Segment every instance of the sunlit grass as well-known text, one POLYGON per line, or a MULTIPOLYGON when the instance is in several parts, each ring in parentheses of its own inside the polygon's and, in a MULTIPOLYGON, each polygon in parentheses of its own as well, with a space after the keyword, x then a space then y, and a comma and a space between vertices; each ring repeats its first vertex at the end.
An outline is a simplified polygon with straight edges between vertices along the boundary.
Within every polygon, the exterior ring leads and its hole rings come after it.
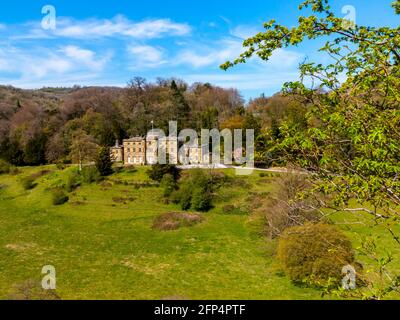
MULTIPOLYGON (((107 182, 81 186, 70 194, 70 202, 61 206, 52 206, 50 191, 56 186, 62 184, 71 168, 61 171, 49 165, 50 173, 37 179, 37 187, 29 191, 24 190, 19 181, 20 177, 30 175, 44 168, 24 168, 18 176, 0 175, 0 183, 3 187, 0 191, 0 298, 6 298, 13 290, 13 286, 28 279, 41 279, 41 268, 45 265, 55 265, 57 272, 57 290, 62 299, 158 299, 174 297, 193 299, 320 299, 322 294, 318 290, 294 286, 286 277, 279 273, 273 258, 275 244, 258 235, 248 214, 236 215, 223 214, 223 206, 227 204, 242 205, 251 193, 261 193, 266 195, 274 190, 273 177, 259 177, 258 173, 245 177, 235 178, 230 186, 220 190, 213 209, 205 215, 205 221, 192 227, 166 232, 151 229, 155 217, 162 213, 181 210, 176 205, 163 203, 161 189, 157 187, 136 188, 132 185, 112 182, 118 180, 130 182, 147 181, 146 167, 139 168, 134 172, 122 172, 109 177, 107 182)), ((347 231, 350 235, 355 231, 360 234, 368 231, 361 226, 353 226, 347 231)), ((234 171, 226 170, 227 174, 234 176, 234 171)), ((389 247, 390 240, 385 238, 389 247)), ((356 244, 358 237, 353 237, 356 244)))

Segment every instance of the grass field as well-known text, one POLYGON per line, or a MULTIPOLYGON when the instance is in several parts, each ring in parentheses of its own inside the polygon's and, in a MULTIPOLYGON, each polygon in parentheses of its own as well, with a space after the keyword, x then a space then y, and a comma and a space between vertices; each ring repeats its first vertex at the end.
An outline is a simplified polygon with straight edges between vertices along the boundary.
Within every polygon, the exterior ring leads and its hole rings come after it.
MULTIPOLYGON (((295 286, 278 270, 273 258, 275 243, 259 235, 259 227, 248 214, 224 214, 222 209, 227 203, 240 205, 251 204, 252 196, 266 196, 274 190, 273 177, 260 177, 257 172, 248 177, 237 178, 235 183, 219 192, 214 209, 205 214, 205 221, 193 227, 165 232, 152 229, 153 220, 161 213, 180 210, 176 205, 162 203, 161 189, 157 187, 138 188, 117 181, 147 181, 146 168, 137 168, 137 172, 121 172, 110 177, 107 182, 82 186, 70 194, 70 201, 62 206, 52 206, 50 190, 64 181, 70 169, 58 170, 53 166, 37 168, 23 168, 18 176, 0 175, 0 298, 5 299, 15 290, 14 286, 29 279, 40 280, 43 265, 55 265, 57 272, 57 291, 62 299, 169 299, 173 298, 200 299, 321 299, 319 290, 295 286), (30 175, 45 168, 51 172, 37 179, 38 185, 33 190, 25 191, 19 181, 21 177, 30 175)), ((366 235, 371 231, 363 225, 353 224, 338 215, 337 220, 352 238, 356 247, 360 240, 358 235, 366 235)), ((386 248, 392 248, 399 261, 400 253, 390 236, 382 231, 381 237, 386 248)), ((234 171, 226 171, 232 176, 234 171)), ((360 257, 367 264, 366 258, 360 257)))

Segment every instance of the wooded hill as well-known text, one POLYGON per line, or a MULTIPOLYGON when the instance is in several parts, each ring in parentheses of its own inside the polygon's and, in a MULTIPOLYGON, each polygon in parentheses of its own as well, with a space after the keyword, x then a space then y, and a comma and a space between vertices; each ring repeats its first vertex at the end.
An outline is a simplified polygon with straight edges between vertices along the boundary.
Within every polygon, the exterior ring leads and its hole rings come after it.
MULTIPOLYGON (((275 135, 279 135, 277 124, 284 115, 289 99, 278 95, 271 98, 262 96, 249 101, 247 105, 238 90, 221 88, 207 83, 196 83, 190 86, 181 80, 171 79, 159 79, 153 84, 142 78, 134 78, 126 88, 103 87, 44 88, 36 90, 25 90, 7 86, 0 86, 0 157, 14 165, 37 165, 50 163, 71 161, 71 147, 75 140, 81 143, 94 143, 100 146, 111 146, 118 140, 138 135, 145 135, 151 128, 151 121, 154 121, 154 127, 162 129, 168 134, 168 121, 178 121, 179 129, 188 128, 199 130, 203 128, 255 129, 259 141, 263 129, 272 129, 275 135)), ((265 145, 265 140, 261 145, 265 145)))

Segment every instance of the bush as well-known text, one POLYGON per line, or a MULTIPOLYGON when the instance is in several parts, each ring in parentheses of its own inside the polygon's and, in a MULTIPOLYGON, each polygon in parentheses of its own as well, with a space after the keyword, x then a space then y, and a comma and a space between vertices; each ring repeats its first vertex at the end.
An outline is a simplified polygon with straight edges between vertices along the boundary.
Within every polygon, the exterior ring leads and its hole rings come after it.
POLYGON ((25 191, 26 190, 30 190, 34 189, 37 185, 37 183, 35 183, 35 178, 31 177, 24 177, 21 181, 22 185, 25 191))
POLYGON ((175 165, 165 164, 154 164, 147 172, 148 175, 150 179, 154 181, 161 182, 161 181, 166 174, 170 174, 174 179, 174 181, 175 181, 179 180, 180 176, 180 171, 175 165))
POLYGON ((188 210, 192 208, 198 211, 209 211, 212 207, 212 196, 214 188, 214 182, 217 180, 213 180, 213 176, 207 173, 200 169, 196 169, 189 172, 183 177, 179 190, 172 193, 171 198, 174 203, 180 203, 182 210, 188 210))
POLYGON ((164 189, 163 196, 166 198, 170 197, 173 192, 177 189, 177 184, 174 178, 171 174, 165 174, 161 181, 161 187, 164 189))
POLYGON ((204 212, 209 211, 212 207, 212 199, 211 195, 208 191, 203 189, 199 187, 196 187, 192 192, 192 194, 191 205, 194 210, 204 212))
POLYGON ((101 176, 99 172, 95 166, 85 166, 87 167, 83 167, 80 173, 82 178, 82 182, 89 184, 92 184, 90 183, 101 181, 101 176))
POLYGON ((182 185, 179 190, 176 191, 171 194, 171 199, 173 203, 180 204, 182 210, 189 210, 191 207, 192 194, 190 188, 187 187, 189 186, 182 185))
POLYGON ((72 172, 68 174, 67 179, 65 185, 67 192, 71 192, 75 190, 76 188, 80 186, 80 178, 78 173, 76 172, 72 172))
POLYGON ((6 174, 10 173, 10 171, 11 165, 7 162, 3 160, 0 159, 0 174, 6 174))
POLYGON ((176 230, 182 227, 189 227, 199 223, 205 219, 201 215, 197 214, 181 213, 171 212, 169 213, 162 214, 155 219, 153 223, 153 229, 155 229, 163 231, 176 230))
POLYGON ((63 189, 59 188, 57 188, 52 191, 52 201, 53 205, 60 205, 64 204, 69 201, 69 198, 63 189))
POLYGON ((324 286, 330 284, 338 285, 343 277, 341 273, 344 266, 354 263, 354 254, 351 243, 348 238, 333 226, 319 223, 318 224, 306 223, 305 225, 288 228, 283 233, 280 238, 277 251, 277 257, 284 271, 293 282, 298 284, 301 283, 311 285, 324 286))

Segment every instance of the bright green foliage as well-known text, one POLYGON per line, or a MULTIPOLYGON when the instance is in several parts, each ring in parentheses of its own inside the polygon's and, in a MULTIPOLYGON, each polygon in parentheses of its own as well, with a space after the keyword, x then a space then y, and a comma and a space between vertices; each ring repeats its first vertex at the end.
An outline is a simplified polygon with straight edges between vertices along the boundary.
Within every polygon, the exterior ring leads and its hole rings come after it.
MULTIPOLYGON (((284 93, 292 94, 307 106, 306 128, 299 128, 286 122, 279 127, 280 138, 273 150, 287 161, 308 169, 316 173, 317 189, 334 196, 333 201, 321 205, 346 208, 350 199, 355 198, 362 207, 356 209, 366 211, 378 217, 388 217, 399 216, 400 196, 400 51, 400 28, 380 27, 380 28, 352 25, 346 20, 336 17, 331 10, 327 0, 307 0, 299 8, 312 8, 313 15, 300 17, 296 27, 288 28, 271 21, 265 24, 266 31, 246 40, 243 45, 248 49, 233 62, 228 62, 221 67, 227 69, 236 64, 245 62, 254 54, 267 61, 277 49, 296 45, 307 39, 314 39, 329 36, 334 41, 328 41, 321 51, 326 53, 330 58, 331 63, 326 65, 318 64, 307 61, 300 66, 301 81, 285 84, 284 93), (315 84, 310 89, 305 82, 315 84), (346 80, 342 81, 344 75, 348 76, 346 80), (374 209, 368 209, 371 203, 374 209)), ((399 0, 392 5, 399 14, 399 0)))
POLYGON ((344 266, 354 263, 354 255, 351 243, 347 237, 331 225, 308 223, 302 226, 298 226, 289 228, 281 235, 277 251, 277 256, 285 272, 293 282, 298 283, 317 284, 321 285, 334 284, 338 285, 343 277, 342 270, 344 266))
POLYGON ((400 1, 396 0, 398 1, 394 1, 392 5, 395 10, 397 14, 400 14, 400 1))
POLYGON ((98 146, 92 137, 88 135, 82 130, 78 130, 74 133, 70 149, 71 149, 70 154, 72 161, 79 164, 79 169, 82 170, 84 163, 91 162, 95 159, 98 152, 98 146))

